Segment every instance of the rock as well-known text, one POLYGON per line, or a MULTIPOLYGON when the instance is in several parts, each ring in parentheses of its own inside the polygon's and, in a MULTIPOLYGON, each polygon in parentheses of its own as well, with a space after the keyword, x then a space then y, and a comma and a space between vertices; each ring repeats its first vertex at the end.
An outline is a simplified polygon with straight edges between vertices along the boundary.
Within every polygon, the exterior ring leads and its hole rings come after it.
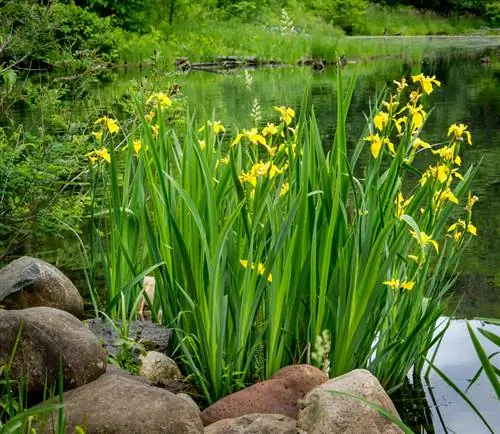
POLYGON ((92 381, 105 372, 107 356, 97 339, 76 317, 64 311, 48 307, 35 307, 21 310, 0 310, 0 365, 6 362, 13 352, 20 328, 21 330, 19 340, 9 375, 14 380, 23 377, 28 383, 29 394, 35 402, 44 391, 44 386, 53 384, 59 378, 61 361, 63 370, 64 389, 68 390, 92 381))
POLYGON ((139 359, 141 361, 140 374, 149 380, 153 385, 166 385, 171 380, 182 379, 182 375, 176 363, 169 357, 161 353, 154 351, 148 351, 145 356, 140 356, 139 359))
MULTIPOLYGON (((172 330, 164 326, 145 321, 134 321, 129 324, 129 338, 137 342, 148 351, 156 351, 168 355, 168 350, 172 335, 172 330)), ((83 322, 99 339, 107 351, 113 356, 117 356, 119 349, 117 343, 120 338, 119 331, 122 325, 122 321, 111 321, 100 318, 89 319, 83 322)), ((140 354, 138 349, 133 355, 134 357, 133 362, 137 362, 140 354)))
MULTIPOLYGON (((199 410, 181 398, 163 389, 143 384, 135 379, 116 375, 105 375, 93 382, 63 394, 64 415, 67 419, 66 432, 72 432, 76 426, 84 427, 86 434, 98 433, 117 434, 127 433, 142 434, 159 433, 178 434, 203 433, 203 425, 199 415, 199 410)), ((57 433, 57 410, 52 415, 51 428, 46 429, 45 433, 57 433)))
POLYGON ((310 434, 336 433, 365 434, 384 434, 401 433, 402 431, 379 413, 359 400, 344 396, 336 395, 331 391, 340 391, 361 397, 382 407, 399 420, 399 416, 392 402, 376 378, 366 370, 358 369, 328 381, 312 390, 306 395, 302 403, 302 408, 299 413, 297 427, 310 434))
POLYGON ((205 427, 205 434, 297 434, 296 420, 292 418, 279 414, 262 414, 258 413, 241 416, 237 418, 228 419, 224 419, 205 427))
POLYGON ((278 371, 271 379, 254 384, 238 392, 232 394, 221 399, 204 410, 201 415, 204 424, 209 425, 219 420, 233 418, 254 413, 281 414, 296 419, 299 408, 299 401, 306 393, 327 380, 325 373, 310 365, 291 365, 278 371))
POLYGON ((64 310, 78 317, 83 317, 83 300, 74 284, 59 270, 51 264, 35 258, 24 256, 13 261, 0 270, 0 302, 8 309, 21 309, 39 306, 46 306, 64 310))

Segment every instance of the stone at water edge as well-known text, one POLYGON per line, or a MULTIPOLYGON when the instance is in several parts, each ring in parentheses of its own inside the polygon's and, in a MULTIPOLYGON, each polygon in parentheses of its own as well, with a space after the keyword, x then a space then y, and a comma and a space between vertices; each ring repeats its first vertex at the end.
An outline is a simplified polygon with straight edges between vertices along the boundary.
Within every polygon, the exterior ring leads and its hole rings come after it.
POLYGON ((83 317, 83 300, 74 284, 58 269, 45 261, 27 256, 24 256, 13 261, 0 270, 0 303, 8 309, 21 309, 39 306, 46 306, 64 310, 78 317, 83 317))
POLYGON ((310 391, 302 401, 302 407, 298 415, 297 428, 311 434, 343 433, 350 434, 400 434, 401 430, 378 412, 357 399, 335 394, 331 391, 343 392, 358 396, 382 407, 399 420, 399 416, 392 402, 376 377, 366 370, 358 369, 328 381, 310 391))
POLYGON ((258 413, 241 416, 237 418, 225 419, 218 421, 206 427, 205 426, 204 434, 297 434, 296 420, 287 416, 279 414, 262 414, 258 413))
MULTIPOLYGON (((162 433, 167 434, 180 434, 203 433, 203 425, 199 415, 198 407, 164 389, 147 385, 131 377, 112 375, 105 375, 93 382, 63 394, 64 414, 67 419, 66 432, 72 432, 76 426, 84 427, 86 434, 98 433, 115 434, 131 433, 140 434, 162 433)), ((54 411, 45 433, 56 433, 58 414, 54 411)))
POLYGON ((204 410, 201 415, 204 424, 209 425, 219 420, 233 418, 254 413, 281 414, 296 419, 299 408, 299 400, 309 391, 327 380, 326 374, 317 368, 310 365, 290 365, 276 372, 271 379, 254 384, 242 390, 222 398, 204 410))
POLYGON ((161 353, 154 351, 148 351, 145 356, 138 356, 141 363, 140 371, 140 375, 145 377, 154 385, 167 385, 171 379, 172 380, 182 379, 183 377, 176 363, 169 357, 161 353))
POLYGON ((28 383, 29 395, 34 401, 42 395, 45 387, 58 380, 60 372, 60 364, 62 360, 64 387, 65 391, 77 387, 94 380, 104 373, 106 368, 107 355, 101 346, 97 338, 75 317, 67 312, 49 307, 34 307, 20 310, 0 310, 0 365, 6 363, 12 355, 18 334, 21 328, 20 337, 9 374, 11 380, 17 380, 22 377, 28 383))

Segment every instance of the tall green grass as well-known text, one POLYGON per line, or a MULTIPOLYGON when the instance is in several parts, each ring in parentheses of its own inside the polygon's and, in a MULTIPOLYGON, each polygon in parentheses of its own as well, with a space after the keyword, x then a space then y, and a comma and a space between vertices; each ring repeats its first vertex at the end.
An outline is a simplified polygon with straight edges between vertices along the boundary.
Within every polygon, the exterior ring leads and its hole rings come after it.
MULTIPOLYGON (((121 142, 103 126, 105 148, 97 149, 91 164, 104 189, 100 210, 93 213, 105 272, 110 316, 134 316, 143 275, 155 273, 157 292, 152 308, 154 319, 161 308, 163 322, 175 328, 180 358, 209 403, 257 379, 266 378, 286 364, 311 360, 317 336, 329 337, 327 361, 320 365, 334 377, 357 367, 368 367, 388 389, 399 385, 412 367, 420 371, 427 351, 439 337, 434 336, 462 249, 474 227, 470 219, 474 197, 468 194, 474 166, 460 174, 459 150, 469 133, 459 126, 443 134, 445 142, 431 146, 418 141, 427 116, 419 104, 426 98, 419 85, 385 94, 385 101, 372 107, 366 130, 352 153, 346 144, 347 113, 356 80, 344 84, 339 68, 336 131, 331 149, 325 150, 314 114, 305 109, 296 115, 291 108, 277 107, 275 127, 260 131, 243 130, 233 139, 215 119, 205 121, 200 129, 189 116, 180 136, 168 122, 169 99, 158 93, 145 105, 138 103, 139 125, 121 142), (422 154, 435 160, 424 173, 413 164, 422 154), (360 154, 370 152, 367 164, 361 164, 360 154), (448 228, 462 214, 459 224, 448 228)), ((421 83, 428 92, 429 78, 422 76, 421 83)))

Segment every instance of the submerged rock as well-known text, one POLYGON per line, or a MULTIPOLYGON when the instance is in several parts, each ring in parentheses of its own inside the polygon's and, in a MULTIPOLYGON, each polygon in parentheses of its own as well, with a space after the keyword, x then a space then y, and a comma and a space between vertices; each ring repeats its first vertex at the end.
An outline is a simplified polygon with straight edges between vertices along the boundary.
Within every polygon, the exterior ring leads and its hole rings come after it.
POLYGON ((82 385, 94 380, 105 372, 107 356, 96 337, 75 317, 67 312, 49 307, 36 307, 20 310, 0 310, 0 365, 5 364, 13 354, 13 361, 8 375, 13 380, 23 379, 28 389, 30 397, 36 401, 43 393, 45 387, 53 385, 59 379, 61 367, 65 391, 82 385))
POLYGON ((302 408, 298 414, 297 428, 311 434, 341 433, 362 434, 394 434, 402 432, 399 428, 374 409, 357 399, 343 395, 335 394, 336 391, 358 396, 383 408, 400 421, 399 416, 392 402, 376 378, 368 370, 358 369, 328 381, 310 391, 302 402, 302 408))
POLYGON ((299 408, 299 400, 309 391, 327 380, 326 374, 317 368, 310 365, 291 365, 280 370, 268 380, 257 383, 242 390, 225 397, 216 402, 204 410, 201 416, 205 425, 209 425, 219 420, 233 418, 254 413, 282 414, 296 419, 299 408))
MULTIPOLYGON (((72 432, 77 425, 83 428, 87 434, 97 433, 118 434, 126 433, 143 434, 157 433, 178 434, 203 433, 203 425, 199 415, 199 410, 196 405, 163 389, 147 385, 131 377, 112 375, 105 375, 93 382, 63 394, 64 412, 66 419, 66 432, 72 432)), ((45 433, 57 433, 57 414, 55 410, 45 429, 45 433)))
POLYGON ((24 256, 13 261, 0 270, 0 303, 8 309, 21 309, 39 306, 46 306, 64 310, 78 317, 83 317, 83 300, 74 284, 59 269, 44 261, 32 257, 24 256))

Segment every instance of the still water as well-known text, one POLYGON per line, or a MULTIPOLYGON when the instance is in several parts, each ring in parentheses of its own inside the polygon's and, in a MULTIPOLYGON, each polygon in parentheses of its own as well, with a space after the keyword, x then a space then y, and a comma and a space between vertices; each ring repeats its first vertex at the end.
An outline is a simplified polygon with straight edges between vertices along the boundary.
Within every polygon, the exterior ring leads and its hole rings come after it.
MULTIPOLYGON (((478 229, 477 239, 473 240, 462 260, 461 272, 450 305, 450 313, 455 317, 437 353, 435 363, 464 391, 480 365, 469 338, 464 318, 487 317, 500 318, 500 48, 464 53, 457 49, 446 57, 436 58, 415 64, 386 60, 357 65, 348 63, 342 73, 346 82, 357 73, 357 83, 350 109, 347 134, 352 145, 358 140, 365 124, 365 117, 369 112, 369 105, 394 79, 422 72, 429 75, 435 75, 443 84, 430 97, 430 103, 434 108, 424 129, 422 139, 434 143, 445 141, 449 124, 461 122, 468 125, 473 137, 473 147, 462 147, 464 165, 481 164, 473 186, 474 193, 481 198, 474 210, 474 222, 478 229)), ((261 123, 276 119, 275 105, 288 105, 299 111, 306 97, 318 120, 327 147, 331 143, 335 129, 336 109, 336 71, 332 68, 318 73, 309 68, 282 68, 266 68, 245 72, 240 70, 228 73, 192 72, 186 75, 182 74, 165 75, 163 83, 158 83, 158 90, 166 89, 173 82, 180 84, 181 94, 188 103, 190 112, 198 118, 205 116, 219 120, 233 133, 237 124, 240 129, 253 127, 252 109, 260 108, 261 123)), ((438 375, 431 371, 429 380, 415 386, 413 398, 397 398, 398 409, 410 410, 404 419, 417 432, 483 433, 488 431, 473 412, 438 375)), ((101 111, 109 110, 111 100, 117 102, 130 85, 130 80, 140 81, 149 71, 134 71, 116 74, 112 82, 97 86, 92 92, 92 98, 101 111)), ((468 395, 492 426, 500 432, 500 405, 485 376, 481 375, 480 379, 470 390, 468 395)), ((481 339, 488 354, 498 351, 489 341, 481 339)), ((474 319, 473 326, 477 328, 481 324, 474 319)), ((491 330, 500 333, 499 329, 490 326, 491 330)))

